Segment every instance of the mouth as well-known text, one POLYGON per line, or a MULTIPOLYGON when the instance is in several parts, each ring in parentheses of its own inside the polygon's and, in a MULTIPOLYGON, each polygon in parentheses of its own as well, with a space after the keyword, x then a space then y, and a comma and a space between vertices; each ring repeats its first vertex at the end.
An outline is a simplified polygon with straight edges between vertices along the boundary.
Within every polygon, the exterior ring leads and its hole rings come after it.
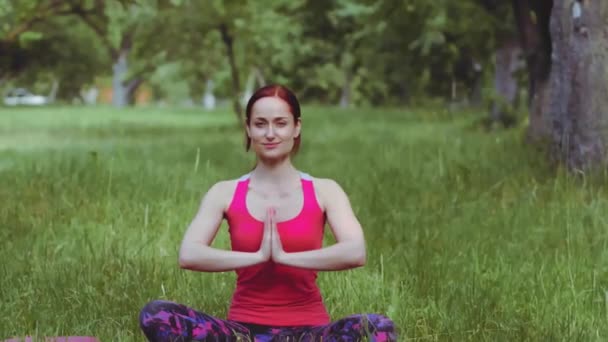
POLYGON ((278 143, 267 143, 263 144, 264 148, 268 149, 272 149, 277 147, 280 144, 278 143))

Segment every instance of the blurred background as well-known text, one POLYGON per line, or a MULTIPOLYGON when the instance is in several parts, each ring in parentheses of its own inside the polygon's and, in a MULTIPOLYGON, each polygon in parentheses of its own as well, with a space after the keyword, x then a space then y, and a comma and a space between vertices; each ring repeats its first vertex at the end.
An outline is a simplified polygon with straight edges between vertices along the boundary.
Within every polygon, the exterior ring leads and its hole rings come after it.
POLYGON ((548 145, 553 159, 565 161, 570 168, 582 170, 590 166, 605 165, 608 124, 603 114, 608 92, 608 42, 603 28, 608 21, 608 5, 602 1, 502 0, 425 1, 421 0, 346 0, 324 1, 298 0, 208 0, 0 0, 0 88, 5 106, 25 105, 109 105, 115 107, 141 106, 198 108, 202 110, 229 109, 241 123, 244 105, 255 88, 268 83, 283 83, 294 90, 303 103, 345 108, 397 108, 421 106, 481 113, 480 122, 486 129, 525 125, 527 141, 548 145))
POLYGON ((283 83, 295 90, 302 102, 344 107, 394 106, 434 104, 483 108, 492 122, 508 126, 520 119, 530 96, 529 81, 514 9, 530 14, 519 25, 525 30, 535 26, 534 10, 542 11, 537 1, 472 0, 458 1, 339 0, 335 1, 277 0, 246 1, 140 0, 0 0, 0 84, 5 104, 47 105, 51 103, 124 106, 184 106, 205 109, 227 106, 238 116, 242 115, 244 104, 255 87, 269 83, 283 83))

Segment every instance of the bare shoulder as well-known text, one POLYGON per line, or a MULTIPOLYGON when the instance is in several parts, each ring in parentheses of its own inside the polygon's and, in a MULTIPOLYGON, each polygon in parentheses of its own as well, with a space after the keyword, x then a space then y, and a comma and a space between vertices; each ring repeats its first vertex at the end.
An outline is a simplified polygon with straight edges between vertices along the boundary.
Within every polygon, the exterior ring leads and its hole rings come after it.
POLYGON ((340 190, 342 189, 339 183, 333 179, 327 178, 312 177, 313 179, 314 184, 322 191, 333 191, 340 190))
POLYGON ((324 178, 312 177, 316 195, 320 205, 323 209, 327 209, 327 205, 337 200, 343 199, 347 197, 341 185, 336 181, 330 178, 324 178))
POLYGON ((205 196, 207 200, 214 202, 217 206, 223 208, 221 209, 227 210, 234 193, 239 179, 231 179, 229 180, 222 180, 218 181, 211 186, 207 192, 205 196))

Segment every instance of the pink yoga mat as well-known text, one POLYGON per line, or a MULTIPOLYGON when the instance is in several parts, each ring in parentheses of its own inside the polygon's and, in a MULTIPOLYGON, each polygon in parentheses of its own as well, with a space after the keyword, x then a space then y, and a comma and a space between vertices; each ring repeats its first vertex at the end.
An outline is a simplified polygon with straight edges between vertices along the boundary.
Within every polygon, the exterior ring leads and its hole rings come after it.
POLYGON ((13 338, 3 341, 6 342, 43 342, 41 341, 48 342, 101 342, 97 338, 89 336, 63 336, 55 337, 33 338, 29 336, 24 338, 13 338))

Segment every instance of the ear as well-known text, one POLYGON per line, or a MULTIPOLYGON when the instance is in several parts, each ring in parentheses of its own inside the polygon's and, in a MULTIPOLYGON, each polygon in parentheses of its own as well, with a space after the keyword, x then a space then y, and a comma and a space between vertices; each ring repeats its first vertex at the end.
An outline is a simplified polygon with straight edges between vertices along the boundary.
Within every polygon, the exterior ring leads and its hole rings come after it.
POLYGON ((251 138, 250 130, 249 125, 247 125, 246 121, 244 124, 246 131, 246 135, 247 133, 248 138, 251 138))
POLYGON ((296 138, 300 136, 301 128, 301 119, 298 119, 296 122, 295 128, 296 132, 294 138, 296 138))

